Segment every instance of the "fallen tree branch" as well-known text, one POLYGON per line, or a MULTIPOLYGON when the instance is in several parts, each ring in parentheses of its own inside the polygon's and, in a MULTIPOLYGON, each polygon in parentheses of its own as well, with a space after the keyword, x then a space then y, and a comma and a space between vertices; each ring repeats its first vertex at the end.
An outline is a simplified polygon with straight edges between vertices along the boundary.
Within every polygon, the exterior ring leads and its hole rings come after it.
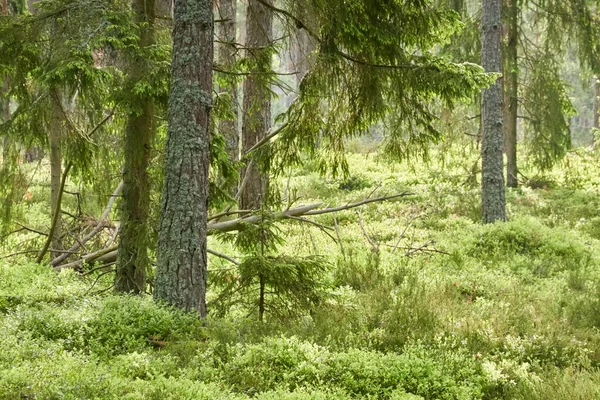
MULTIPOLYGON (((123 181, 121 181, 117 187, 114 192, 110 197, 109 201, 95 228, 83 238, 75 243, 69 250, 70 252, 74 252, 84 245, 88 241, 95 236, 104 228, 104 224, 109 215, 115 201, 118 196, 122 190, 123 186, 123 181)), ((68 258, 70 254, 63 254, 51 261, 51 265, 55 267, 68 258)))
POLYGON ((61 205, 63 194, 64 189, 69 172, 73 165, 72 163, 68 163, 64 171, 61 179, 60 186, 55 209, 53 211, 53 216, 49 233, 46 241, 36 260, 36 263, 40 263, 48 250, 52 241, 57 225, 58 219, 61 213, 61 205))
MULTIPOLYGON (((268 214, 268 218, 278 220, 287 219, 293 217, 300 217, 333 213, 340 211, 352 209, 366 204, 394 199, 411 195, 413 193, 405 192, 403 193, 394 195, 362 200, 362 201, 348 204, 344 206, 334 207, 329 207, 322 209, 318 209, 324 203, 318 203, 296 207, 287 210, 268 214)), ((262 215, 250 215, 252 216, 243 217, 228 221, 207 224, 208 235, 243 230, 245 226, 259 223, 263 217, 262 215)))
POLYGON ((66 264, 55 266, 54 269, 58 271, 69 268, 81 268, 85 262, 92 262, 110 260, 113 256, 116 257, 117 251, 117 246, 113 246, 108 248, 102 249, 95 252, 83 255, 80 259, 66 264))

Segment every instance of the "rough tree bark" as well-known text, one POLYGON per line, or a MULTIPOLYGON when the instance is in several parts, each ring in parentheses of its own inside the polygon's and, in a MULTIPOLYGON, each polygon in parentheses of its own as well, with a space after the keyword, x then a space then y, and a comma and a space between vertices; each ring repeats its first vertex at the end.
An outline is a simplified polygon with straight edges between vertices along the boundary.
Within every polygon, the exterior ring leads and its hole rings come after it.
MULTIPOLYGON (((265 82, 261 82, 261 76, 251 76, 244 81, 243 92, 242 154, 246 154, 249 150, 267 134, 271 123, 271 92, 265 82)), ((250 0, 247 7, 246 26, 246 46, 248 46, 248 57, 258 62, 257 72, 264 72, 270 70, 270 60, 264 60, 265 54, 264 47, 272 43, 273 11, 256 0, 250 0)), ((268 176, 260 171, 260 162, 254 162, 243 169, 240 176, 245 178, 246 183, 241 192, 239 205, 240 209, 249 210, 259 209, 268 190, 268 176)), ((266 4, 272 4, 272 0, 266 0, 266 4)))
MULTIPOLYGON (((491 223, 499 220, 502 221, 506 219, 505 206, 505 194, 503 170, 503 125, 502 102, 502 85, 500 79, 489 88, 482 91, 482 141, 481 145, 482 157, 482 214, 484 223, 491 223)), ((482 65, 486 72, 499 73, 502 69, 502 29, 501 18, 502 0, 483 0, 482 11, 482 65)))
MULTIPOLYGON (((218 9, 221 21, 217 26, 217 36, 219 40, 226 43, 219 44, 218 49, 217 60, 218 64, 226 68, 235 64, 236 60, 236 47, 232 44, 236 42, 236 4, 235 0, 218 0, 218 9)), ((220 120, 218 128, 226 140, 226 150, 231 160, 239 160, 239 136, 237 128, 237 112, 238 106, 237 85, 233 84, 231 87, 227 88, 227 92, 231 99, 234 110, 234 117, 231 119, 220 120)))
POLYGON ((155 298, 176 306, 187 311, 195 311, 202 317, 206 316, 207 232, 207 216, 209 179, 208 175, 209 165, 210 113, 212 105, 213 27, 212 0, 176 0, 174 10, 172 77, 168 116, 169 121, 166 148, 165 184, 163 190, 162 211, 159 235, 155 298))
MULTIPOLYGON (((149 175, 148 171, 150 152, 154 136, 153 104, 151 99, 130 93, 132 97, 130 114, 128 115, 125 133, 123 179, 123 200, 121 204, 121 222, 118 258, 115 277, 115 292, 144 293, 146 286, 146 273, 149 263, 147 250, 148 238, 148 221, 150 198, 149 175)), ((147 47, 154 43, 155 0, 133 0, 132 7, 136 23, 142 26, 140 41, 140 47, 147 47)), ((130 83, 131 87, 145 75, 149 68, 147 62, 142 56, 130 61, 130 83)))
POLYGON ((518 43, 518 15, 519 11, 518 7, 517 0, 507 0, 508 9, 507 12, 507 22, 508 34, 506 50, 506 63, 504 85, 505 83, 505 102, 504 113, 505 133, 504 142, 507 159, 506 174, 507 186, 514 188, 518 186, 517 151, 518 85, 518 53, 517 49, 518 43))
MULTIPOLYGON (((53 212, 57 206, 61 191, 62 160, 61 153, 61 140, 64 117, 61 104, 62 98, 60 91, 57 89, 51 89, 49 127, 50 162, 51 176, 51 192, 50 217, 52 220, 53 212)), ((61 238, 62 233, 62 222, 59 209, 58 219, 52 235, 51 246, 52 250, 62 250, 61 238)), ((51 254, 52 259, 58 257, 61 253, 52 251, 51 254)))

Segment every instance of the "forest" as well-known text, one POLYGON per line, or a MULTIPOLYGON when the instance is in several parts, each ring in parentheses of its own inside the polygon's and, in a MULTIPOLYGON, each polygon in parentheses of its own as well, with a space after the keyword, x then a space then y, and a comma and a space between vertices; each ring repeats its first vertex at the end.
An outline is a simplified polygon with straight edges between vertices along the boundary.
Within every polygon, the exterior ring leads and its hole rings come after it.
POLYGON ((587 0, 0 0, 0 400, 32 399, 487 400, 600 400, 600 101, 600 1, 587 0))

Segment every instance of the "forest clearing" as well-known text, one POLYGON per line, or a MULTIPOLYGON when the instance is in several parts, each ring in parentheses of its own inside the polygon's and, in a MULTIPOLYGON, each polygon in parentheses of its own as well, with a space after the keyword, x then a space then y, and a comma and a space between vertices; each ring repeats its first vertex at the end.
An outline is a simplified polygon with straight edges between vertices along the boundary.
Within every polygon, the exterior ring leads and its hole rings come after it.
POLYGON ((600 80, 600 16, 597 1, 434 0, 2 0, 0 27, 0 399, 204 399, 575 400, 600 400, 600 80))

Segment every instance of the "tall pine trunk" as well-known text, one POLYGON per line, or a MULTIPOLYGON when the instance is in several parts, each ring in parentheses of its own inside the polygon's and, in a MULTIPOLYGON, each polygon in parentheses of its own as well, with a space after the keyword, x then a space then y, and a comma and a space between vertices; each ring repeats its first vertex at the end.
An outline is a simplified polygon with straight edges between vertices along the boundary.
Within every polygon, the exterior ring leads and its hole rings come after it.
MULTIPOLYGON (((264 138, 271 125, 271 93, 267 83, 261 80, 260 73, 270 71, 270 58, 265 59, 268 50, 263 49, 272 43, 273 11, 256 0, 250 0, 247 7, 246 26, 246 45, 249 49, 247 55, 257 63, 257 67, 255 71, 260 74, 248 76, 244 83, 243 90, 242 155, 246 153, 258 142, 264 138)), ((246 182, 240 196, 240 209, 251 210, 260 208, 268 191, 268 176, 259 166, 265 160, 255 160, 242 170, 241 176, 246 182)), ((266 0, 267 4, 272 4, 272 0, 266 0)))
POLYGON ((158 246, 158 257, 155 298, 176 306, 187 311, 195 311, 202 317, 206 316, 207 234, 207 216, 209 184, 210 138, 210 115, 212 104, 213 29, 212 0, 175 0, 174 14, 172 76, 168 115, 168 130, 166 148, 165 183, 163 191, 162 210, 158 246))
POLYGON ((508 0, 507 20, 508 33, 508 37, 506 49, 506 63, 504 83, 506 88, 505 95, 505 105, 504 109, 505 115, 505 150, 507 158, 507 173, 506 177, 507 181, 507 186, 514 188, 518 186, 517 151, 518 85, 518 53, 517 49, 518 43, 518 7, 517 0, 508 0))
MULTIPOLYGON (((61 102, 62 102, 62 96, 59 90, 55 88, 51 90, 50 102, 51 100, 49 123, 50 166, 51 178, 51 194, 50 217, 51 221, 59 200, 61 188, 62 167, 61 144, 61 140, 64 118, 61 102)), ((62 221, 59 208, 57 213, 59 213, 50 243, 52 250, 61 250, 62 221)), ((62 254, 59 252, 51 251, 52 260, 62 254)))
MULTIPOLYGON (((489 88, 484 90, 482 94, 482 141, 481 145, 482 157, 482 214, 484 224, 506 219, 505 206, 505 194, 503 170, 503 125, 502 102, 502 85, 500 79, 489 88)), ((501 18, 502 0, 483 0, 482 13, 482 65, 486 72, 500 73, 502 69, 502 29, 501 18)))
MULTIPOLYGON (((132 93, 131 108, 127 121, 125 132, 123 177, 123 200, 121 204, 121 218, 120 237, 115 278, 115 290, 119 292, 140 293, 145 292, 146 282, 146 273, 149 263, 147 250, 148 240, 148 221, 150 198, 150 188, 148 171, 150 152, 154 136, 153 106, 151 98, 143 98, 132 93)), ((147 47, 154 43, 155 0, 134 0, 132 6, 136 23, 141 26, 140 47, 147 47)), ((131 88, 149 71, 148 62, 142 57, 130 61, 130 84, 131 88)))
MULTIPOLYGON (((236 48, 234 44, 236 41, 236 4, 235 0, 218 0, 218 7, 221 22, 217 25, 217 36, 219 40, 227 43, 221 43, 218 47, 217 61, 219 65, 224 66, 226 69, 234 65, 236 61, 236 48)), ((233 82, 231 86, 226 89, 231 99, 234 110, 233 118, 219 121, 218 131, 223 135, 226 140, 226 150, 231 160, 239 161, 239 136, 237 128, 237 114, 238 106, 237 85, 233 82)))
MULTIPOLYGON (((596 129, 600 129, 600 77, 596 76, 593 77, 594 83, 594 92, 593 113, 593 127, 596 129)), ((595 145, 595 140, 594 143, 595 145)))

